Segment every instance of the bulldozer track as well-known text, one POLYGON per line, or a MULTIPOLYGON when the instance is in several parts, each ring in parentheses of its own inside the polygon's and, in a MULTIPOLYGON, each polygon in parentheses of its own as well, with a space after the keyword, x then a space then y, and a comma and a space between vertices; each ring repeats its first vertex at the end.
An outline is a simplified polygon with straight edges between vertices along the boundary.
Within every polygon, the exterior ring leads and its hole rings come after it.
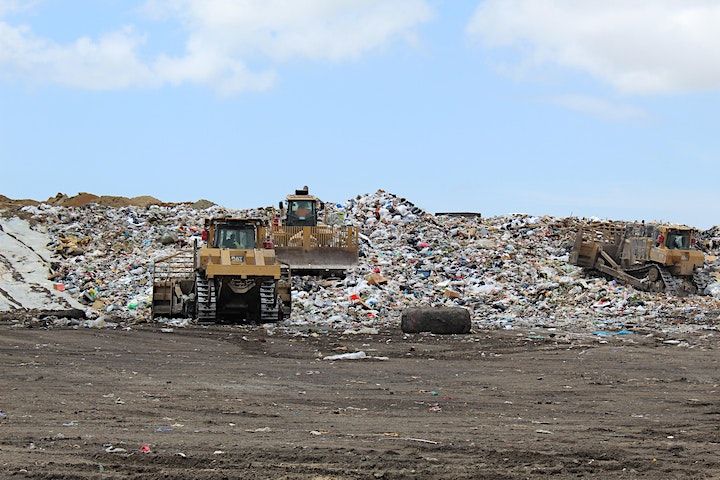
MULTIPOLYGON (((682 283, 676 278, 663 266, 650 264, 651 265, 641 265, 624 268, 622 271, 635 277, 642 279, 654 268, 657 268, 661 279, 665 287, 665 291, 672 294, 676 295, 680 294, 682 283)), ((648 283, 643 290, 647 291, 651 291, 651 287, 648 283)))
MULTIPOLYGON (((641 265, 634 267, 630 267, 624 270, 625 272, 641 278, 645 277, 653 268, 657 268, 661 279, 665 287, 665 291, 672 294, 678 294, 680 290, 680 282, 664 267, 660 265, 641 265)), ((645 290, 650 292, 650 285, 647 285, 645 290)))
POLYGON ((199 273, 196 273, 195 287, 196 297, 196 303, 197 321, 200 323, 214 323, 217 319, 217 301, 214 282, 209 280, 203 275, 199 273))
POLYGON ((267 323, 279 321, 280 309, 280 302, 277 294, 276 283, 274 280, 265 280, 260 286, 260 319, 262 323, 267 323))
POLYGON ((677 279, 664 267, 658 265, 657 267, 660 273, 663 282, 666 288, 666 292, 673 294, 678 294, 680 285, 677 279))
MULTIPOLYGON (((291 272, 290 268, 286 265, 282 265, 281 270, 281 281, 285 282, 288 288, 292 285, 291 272)), ((290 319, 291 315, 292 304, 291 300, 288 302, 282 302, 282 319, 286 320, 290 319)))
MULTIPOLYGON (((686 286, 683 281, 674 276, 666 267, 659 265, 641 265, 625 269, 625 272, 642 279, 652 268, 657 268, 659 272, 661 280, 665 286, 665 291, 674 295, 679 295, 688 292, 684 289, 686 286)), ((695 272, 692 278, 692 282, 698 293, 702 294, 709 283, 710 279, 705 277, 699 272, 695 272)), ((651 288, 648 284, 648 290, 651 288)))
POLYGON ((625 272, 633 275, 639 273, 647 274, 648 271, 654 266, 652 265, 637 265, 639 266, 629 267, 624 269, 625 272))

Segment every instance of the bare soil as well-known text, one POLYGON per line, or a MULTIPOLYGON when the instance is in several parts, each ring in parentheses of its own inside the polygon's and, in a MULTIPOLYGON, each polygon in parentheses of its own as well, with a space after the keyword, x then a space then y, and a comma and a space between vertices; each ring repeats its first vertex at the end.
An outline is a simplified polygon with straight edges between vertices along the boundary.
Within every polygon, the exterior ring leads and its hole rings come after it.
POLYGON ((145 478, 249 479, 434 478, 440 479, 599 478, 720 478, 720 364, 712 336, 690 340, 686 346, 667 345, 654 336, 634 335, 600 344, 597 339, 561 337, 513 332, 482 332, 464 336, 403 335, 399 333, 360 336, 268 334, 263 328, 222 327, 178 329, 166 334, 153 327, 110 331, 0 328, 0 434, 0 478, 66 479, 145 478), (359 350, 389 360, 326 361, 322 356, 359 350))

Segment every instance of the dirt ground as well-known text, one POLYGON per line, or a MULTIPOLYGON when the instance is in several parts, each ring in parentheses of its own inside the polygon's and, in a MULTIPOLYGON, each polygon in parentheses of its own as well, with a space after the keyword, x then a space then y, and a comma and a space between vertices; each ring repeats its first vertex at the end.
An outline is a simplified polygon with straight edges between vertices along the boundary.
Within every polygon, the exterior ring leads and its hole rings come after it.
POLYGON ((602 343, 592 338, 551 337, 545 332, 479 332, 467 336, 339 335, 299 336, 267 333, 263 328, 224 327, 177 329, 168 334, 151 327, 114 331, 0 328, 0 477, 45 479, 156 478, 287 478, 310 479, 373 478, 511 479, 520 478, 720 478, 720 366, 712 335, 677 346, 663 343, 661 338, 636 334, 602 343), (321 356, 356 351, 388 359, 328 361, 321 356))

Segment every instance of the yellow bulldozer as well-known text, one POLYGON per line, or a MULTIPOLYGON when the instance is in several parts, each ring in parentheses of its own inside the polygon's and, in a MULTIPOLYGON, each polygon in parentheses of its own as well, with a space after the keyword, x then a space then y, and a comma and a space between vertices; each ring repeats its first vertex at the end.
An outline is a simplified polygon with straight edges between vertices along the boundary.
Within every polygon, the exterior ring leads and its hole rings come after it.
POLYGON ((699 269, 703 266, 705 259, 703 252, 698 249, 698 231, 689 227, 678 225, 654 225, 636 224, 622 225, 597 222, 584 227, 577 232, 575 242, 570 254, 570 263, 584 268, 602 273, 644 291, 666 292, 677 295, 700 293, 705 289, 707 282, 702 279, 699 269))
POLYGON ((266 222, 258 219, 222 218, 206 219, 202 237, 204 247, 195 242, 191 251, 185 250, 154 262, 152 311, 153 317, 178 317, 193 318, 202 323, 274 322, 289 317, 291 305, 290 269, 279 261, 266 234, 266 222))
POLYGON ((336 216, 334 224, 328 221, 328 207, 316 197, 310 194, 307 186, 287 196, 285 202, 279 202, 280 216, 273 223, 268 234, 272 240, 277 255, 281 262, 288 264, 295 273, 312 275, 341 274, 358 262, 359 249, 358 242, 358 228, 342 225, 344 218, 336 216), (319 219, 324 216, 323 222, 319 219))

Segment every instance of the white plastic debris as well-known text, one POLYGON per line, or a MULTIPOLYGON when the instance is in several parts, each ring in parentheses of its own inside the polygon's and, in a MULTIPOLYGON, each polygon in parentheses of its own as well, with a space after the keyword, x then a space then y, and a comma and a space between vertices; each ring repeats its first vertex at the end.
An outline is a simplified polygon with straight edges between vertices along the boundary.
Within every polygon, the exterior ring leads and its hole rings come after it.
POLYGON ((356 360, 368 358, 364 351, 355 352, 342 354, 327 356, 323 357, 323 360, 329 360, 333 361, 338 360, 356 360))
POLYGON ((105 452, 108 453, 122 453, 127 452, 127 450, 123 448, 117 447, 111 445, 106 448, 105 447, 105 452))

